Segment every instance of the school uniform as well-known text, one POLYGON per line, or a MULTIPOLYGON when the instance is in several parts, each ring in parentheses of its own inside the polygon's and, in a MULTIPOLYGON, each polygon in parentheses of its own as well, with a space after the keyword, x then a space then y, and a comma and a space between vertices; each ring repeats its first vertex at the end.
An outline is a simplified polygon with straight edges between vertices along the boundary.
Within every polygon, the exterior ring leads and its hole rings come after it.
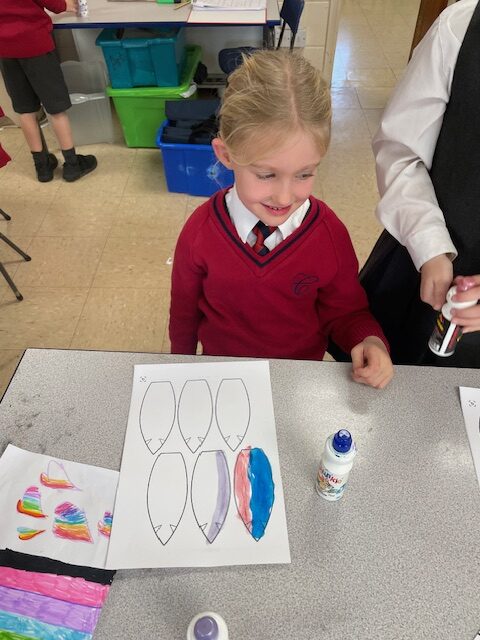
POLYGON ((480 6, 477 0, 460 0, 442 13, 418 46, 383 115, 381 124, 372 142, 377 165, 377 178, 381 199, 377 208, 377 215, 385 229, 361 273, 361 281, 367 291, 372 311, 380 322, 390 342, 393 362, 408 364, 436 364, 444 366, 480 366, 480 335, 476 333, 464 335, 452 357, 438 358, 429 351, 427 342, 434 325, 436 312, 420 300, 420 267, 436 255, 447 254, 452 259, 454 275, 472 275, 480 272, 480 104, 480 6))
POLYGON ((6 88, 16 113, 36 113, 42 104, 49 114, 63 113, 71 106, 69 93, 64 80, 52 35, 53 23, 44 8, 58 14, 66 10, 65 0, 0 0, 0 65, 6 88))
POLYGON ((358 263, 346 228, 325 203, 311 197, 275 233, 270 250, 260 256, 251 245, 251 232, 258 219, 245 209, 235 192, 220 191, 197 209, 188 220, 180 234, 174 256, 169 330, 172 353, 194 354, 200 340, 204 354, 213 355, 322 360, 330 334, 347 353, 368 336, 377 336, 386 343, 383 333, 369 311, 365 294, 358 281, 358 263))
POLYGON ((0 168, 4 167, 11 159, 10 157, 2 147, 0 143, 0 168))

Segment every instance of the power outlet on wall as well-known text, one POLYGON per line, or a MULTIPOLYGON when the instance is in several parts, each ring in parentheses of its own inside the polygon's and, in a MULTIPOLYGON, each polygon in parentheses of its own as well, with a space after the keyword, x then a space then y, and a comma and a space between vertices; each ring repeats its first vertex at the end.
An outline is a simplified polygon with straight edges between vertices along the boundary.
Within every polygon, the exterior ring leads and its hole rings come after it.
MULTIPOLYGON (((295 48, 304 48, 306 45, 306 28, 299 28, 295 40, 295 48)), ((282 48, 289 48, 291 39, 291 33, 290 29, 286 26, 281 45, 282 48)), ((277 45, 281 30, 281 26, 275 26, 275 46, 277 45)))

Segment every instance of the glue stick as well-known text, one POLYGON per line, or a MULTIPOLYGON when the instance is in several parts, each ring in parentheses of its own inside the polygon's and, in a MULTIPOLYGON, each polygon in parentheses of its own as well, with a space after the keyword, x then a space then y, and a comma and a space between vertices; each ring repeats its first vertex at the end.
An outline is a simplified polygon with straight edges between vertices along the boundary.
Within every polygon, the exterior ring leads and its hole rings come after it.
POLYGON ((202 612, 204 613, 197 614, 191 621, 187 630, 187 640, 228 640, 228 631, 227 626, 223 618, 218 614, 211 612, 202 612))
POLYGON ((452 298, 457 291, 457 286, 452 286, 447 293, 446 300, 436 319, 435 326, 428 343, 430 350, 438 356, 447 357, 453 354, 457 344, 461 338, 464 329, 451 321, 453 309, 465 309, 476 305, 478 301, 474 300, 463 302, 452 301, 452 298))

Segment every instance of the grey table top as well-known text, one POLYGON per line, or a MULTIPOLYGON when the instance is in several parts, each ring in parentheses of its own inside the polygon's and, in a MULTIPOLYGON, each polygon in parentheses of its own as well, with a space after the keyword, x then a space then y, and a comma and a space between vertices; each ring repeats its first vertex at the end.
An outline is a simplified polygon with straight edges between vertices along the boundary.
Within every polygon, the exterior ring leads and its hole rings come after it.
MULTIPOLYGON (((275 415, 292 559, 291 565, 118 571, 95 634, 96 640, 131 640, 144 637, 166 640, 184 640, 189 619, 202 610, 215 610, 227 620, 231 640, 401 640, 471 640, 480 626, 480 495, 464 425, 458 391, 459 386, 480 387, 480 370, 397 367, 395 379, 385 391, 377 391, 351 382, 347 364, 271 360, 270 365, 275 415), (324 439, 341 426, 351 430, 360 449, 343 500, 331 504, 315 494, 314 481, 324 439)), ((195 357, 129 353, 40 350, 27 350, 0 405, 0 452, 9 442, 29 450, 119 470, 130 398, 133 364, 195 361, 195 357)))

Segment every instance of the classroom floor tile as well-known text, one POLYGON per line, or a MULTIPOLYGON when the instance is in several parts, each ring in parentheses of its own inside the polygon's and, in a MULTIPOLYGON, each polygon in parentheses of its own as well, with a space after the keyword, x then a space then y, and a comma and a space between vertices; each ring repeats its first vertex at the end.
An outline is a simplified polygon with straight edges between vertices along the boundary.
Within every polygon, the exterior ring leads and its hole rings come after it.
POLYGON ((70 346, 75 349, 89 349, 154 352, 161 352, 169 305, 169 289, 150 289, 93 288, 90 292, 80 318, 70 346))
MULTIPOLYGON (((28 347, 73 348, 169 352, 168 317, 171 265, 176 238, 185 220, 206 198, 168 193, 159 149, 128 149, 115 119, 115 144, 99 144, 77 147, 80 153, 97 155, 98 169, 75 183, 65 183, 60 176, 63 159, 49 125, 43 129, 49 147, 60 162, 53 181, 42 185, 35 178, 32 157, 18 128, 0 128, 0 141, 14 160, 0 171, 0 206, 13 217, 9 223, 0 217, 0 230, 33 257, 27 264, 14 251, 0 243, 0 256, 25 298, 20 304, 0 276, 0 394, 5 387, 23 350, 28 347)), ((386 103, 407 62, 420 0, 344 0, 338 35, 332 82, 333 127, 331 146, 320 167, 313 193, 324 199, 347 225, 361 265, 366 259, 381 229, 373 214, 378 198, 371 141, 386 103)))
POLYGON ((31 262, 22 262, 19 266, 15 275, 15 281, 18 287, 90 287, 102 254, 106 239, 100 237, 88 238, 66 237, 43 237, 37 235, 28 248, 31 262))
POLYGON ((122 198, 118 209, 118 213, 110 232, 110 237, 122 238, 171 238, 176 239, 184 223, 187 204, 187 196, 180 194, 163 194, 153 195, 127 195, 122 198))
POLYGON ((7 386, 23 354, 23 349, 7 349, 3 350, 0 350, 0 398, 7 386))
POLYGON ((171 262, 176 239, 170 238, 113 238, 107 240, 92 286, 96 288, 141 288, 146 289, 159 288, 168 290, 170 285, 171 271, 171 262))
POLYGON ((73 335, 88 294, 88 288, 64 288, 20 287, 24 299, 21 303, 17 302, 14 296, 3 296, 1 303, 0 324, 0 350, 7 349, 22 349, 27 347, 48 348, 68 348, 73 335))
POLYGON ((69 195, 59 194, 50 205, 37 233, 38 237, 43 236, 73 238, 102 238, 106 239, 117 217, 122 201, 119 196, 108 196, 101 192, 97 194, 90 192, 81 198, 73 199, 69 195))

